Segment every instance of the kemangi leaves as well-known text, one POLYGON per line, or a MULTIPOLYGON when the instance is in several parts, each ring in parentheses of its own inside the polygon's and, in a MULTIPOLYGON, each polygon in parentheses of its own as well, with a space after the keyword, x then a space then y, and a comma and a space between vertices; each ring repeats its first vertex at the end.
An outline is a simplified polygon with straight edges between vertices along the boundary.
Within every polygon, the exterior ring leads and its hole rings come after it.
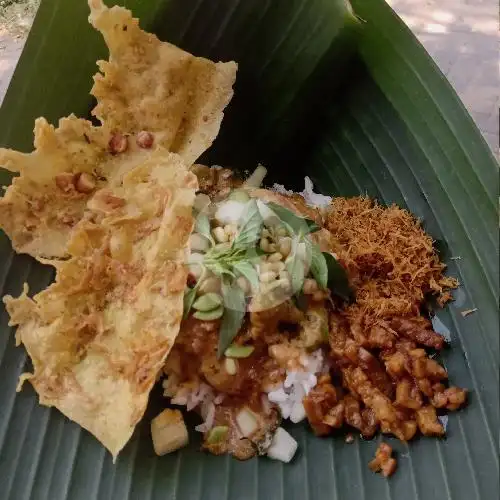
POLYGON ((328 287, 334 295, 336 295, 346 301, 351 301, 354 297, 354 292, 350 286, 348 277, 346 271, 334 256, 327 252, 322 252, 328 268, 328 287))
POLYGON ((328 267, 326 259, 322 252, 317 244, 310 242, 311 254, 311 259, 310 270, 314 278, 317 282, 320 287, 324 289, 328 288, 328 267))
POLYGON ((252 199, 246 204, 241 220, 239 231, 232 245, 236 250, 241 248, 246 249, 254 245, 259 240, 263 223, 263 220, 261 216, 257 205, 256 200, 252 199))
POLYGON ((210 221, 208 215, 201 212, 196 215, 195 223, 194 232, 198 233, 206 238, 213 243, 213 239, 211 233, 210 221))
POLYGON ((242 325, 246 310, 246 301, 244 292, 240 287, 225 278, 222 283, 222 293, 225 307, 219 332, 218 351, 217 355, 220 358, 236 336, 242 325))
POLYGON ((320 228, 315 222, 307 218, 298 216, 293 212, 284 207, 272 202, 268 202, 267 205, 281 220, 284 223, 296 234, 306 235, 318 231, 320 228))

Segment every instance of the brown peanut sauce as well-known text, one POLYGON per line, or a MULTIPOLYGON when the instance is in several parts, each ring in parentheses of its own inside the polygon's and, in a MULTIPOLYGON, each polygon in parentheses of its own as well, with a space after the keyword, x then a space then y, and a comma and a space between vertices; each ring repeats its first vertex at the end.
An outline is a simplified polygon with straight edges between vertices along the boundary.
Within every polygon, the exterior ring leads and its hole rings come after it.
MULTIPOLYGON (((171 354, 177 361, 171 364, 173 370, 179 377, 181 382, 200 380, 211 386, 216 392, 225 394, 224 405, 236 407, 247 405, 257 411, 261 409, 261 395, 266 387, 280 382, 284 377, 284 372, 268 354, 268 345, 261 339, 254 340, 251 345, 255 348, 249 357, 236 359, 237 370, 235 374, 231 374, 226 371, 224 355, 218 360, 217 353, 220 320, 210 321, 202 321, 190 316, 182 322, 180 332, 177 338, 171 354)), ((242 328, 234 343, 240 343, 245 336, 242 328)))

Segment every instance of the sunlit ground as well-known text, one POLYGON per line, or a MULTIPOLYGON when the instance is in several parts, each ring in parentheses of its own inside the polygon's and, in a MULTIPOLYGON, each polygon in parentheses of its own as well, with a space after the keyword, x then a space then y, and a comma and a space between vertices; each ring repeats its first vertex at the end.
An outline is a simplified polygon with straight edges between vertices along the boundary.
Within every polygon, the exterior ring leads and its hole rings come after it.
POLYGON ((492 148, 498 155, 499 143, 500 70, 499 47, 500 36, 499 25, 499 9, 498 0, 386 0, 416 35, 454 87, 492 148))

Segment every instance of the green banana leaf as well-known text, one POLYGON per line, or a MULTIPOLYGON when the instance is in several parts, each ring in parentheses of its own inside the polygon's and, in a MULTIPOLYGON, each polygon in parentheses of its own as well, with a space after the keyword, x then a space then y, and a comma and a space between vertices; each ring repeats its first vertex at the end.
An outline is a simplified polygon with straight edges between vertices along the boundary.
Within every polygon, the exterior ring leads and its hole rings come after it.
MULTIPOLYGON (((26 387, 16 395, 17 377, 30 365, 22 348, 16 348, 5 310, 0 308, 0 498, 5 500, 210 499, 253 499, 262 498, 364 500, 394 499, 467 500, 496 498, 498 493, 499 418, 498 389, 499 340, 498 309, 498 164, 453 90, 419 43, 383 0, 352 0, 358 20, 354 19, 345 0, 130 0, 122 2, 140 18, 143 27, 191 52, 217 60, 235 59, 240 65, 235 98, 228 109, 221 133, 205 160, 237 168, 253 168, 259 160, 270 168, 272 179, 299 188, 306 173, 323 193, 346 195, 369 194, 382 202, 403 205, 423 220, 426 230, 434 237, 451 274, 462 282, 453 305, 438 314, 441 326, 451 332, 451 348, 441 356, 454 383, 472 390, 468 408, 449 416, 446 440, 421 438, 407 445, 388 439, 398 453, 399 470, 389 481, 370 472, 366 464, 373 457, 379 439, 347 445, 341 436, 315 438, 305 424, 289 428, 301 450, 290 465, 261 458, 241 463, 228 457, 213 457, 199 452, 199 437, 192 433, 189 448, 160 458, 154 455, 149 434, 149 421, 161 405, 161 394, 154 393, 146 416, 115 465, 103 447, 91 436, 53 409, 39 406, 33 389, 26 387), (460 311, 477 308, 476 313, 464 318, 460 311)), ((83 0, 44 0, 40 9, 0 113, 0 145, 31 151, 33 120, 42 114, 52 121, 72 112, 84 117, 94 105, 88 94, 97 58, 107 56, 100 36, 87 24, 88 8, 83 0)), ((45 287, 53 277, 51 271, 26 256, 13 255, 8 239, 0 233, 0 286, 4 293, 18 294, 26 279, 35 292, 45 287)), ((9 177, 3 172, 0 179, 5 184, 9 177)))

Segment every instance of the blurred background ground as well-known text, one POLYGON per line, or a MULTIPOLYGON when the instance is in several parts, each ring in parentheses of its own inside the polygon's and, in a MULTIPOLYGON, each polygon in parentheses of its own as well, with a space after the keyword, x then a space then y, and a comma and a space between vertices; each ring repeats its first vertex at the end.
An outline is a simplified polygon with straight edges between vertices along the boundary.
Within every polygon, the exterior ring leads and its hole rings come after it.
POLYGON ((15 68, 34 18, 41 0, 0 0, 0 105, 7 90, 11 78, 15 68))
MULTIPOLYGON (((500 39, 499 22, 499 7, 498 0, 387 0, 416 35, 454 87, 471 114, 486 140, 495 153, 499 156, 499 120, 500 88, 499 43, 500 39)), ((0 104, 3 99, 40 1, 41 0, 0 0, 0 104)))
POLYGON ((19 36, 21 38, 26 36, 29 31, 35 15, 40 4, 40 0, 0 0, 0 26, 15 37, 19 36))
POLYGON ((472 116, 491 148, 499 155, 500 62, 499 57, 499 0, 387 0, 418 38, 446 76, 455 89, 472 116))

